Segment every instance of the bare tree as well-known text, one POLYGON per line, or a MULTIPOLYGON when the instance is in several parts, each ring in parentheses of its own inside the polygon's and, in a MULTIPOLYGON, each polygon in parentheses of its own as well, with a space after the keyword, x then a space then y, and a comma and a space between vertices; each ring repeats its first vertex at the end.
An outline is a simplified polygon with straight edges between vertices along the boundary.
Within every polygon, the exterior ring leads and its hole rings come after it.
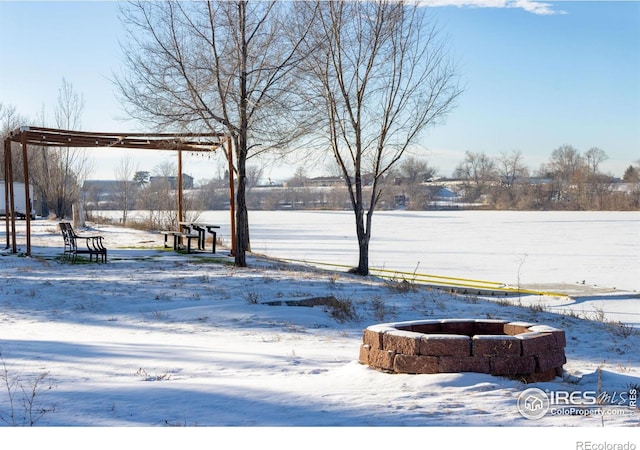
POLYGON ((122 157, 119 165, 115 171, 115 177, 117 185, 116 197, 122 210, 122 223, 125 227, 127 223, 128 213, 130 207, 135 201, 135 192, 137 188, 137 183, 134 178, 135 174, 139 172, 135 166, 129 152, 122 157))
POLYGON ((408 179, 411 184, 417 184, 425 182, 436 175, 437 171, 437 168, 430 166, 427 160, 421 160, 412 156, 405 159, 400 166, 400 172, 402 176, 408 179))
POLYGON ((508 153, 504 152, 503 151, 497 161, 498 166, 497 170, 502 181, 503 184, 511 189, 517 180, 528 176, 528 170, 523 162, 524 158, 522 152, 518 150, 514 150, 508 153))
POLYGON ((597 147, 592 147, 586 152, 585 157, 589 175, 594 176, 599 173, 599 165, 604 161, 608 159, 608 157, 605 151, 597 147))
POLYGON ((26 119, 22 115, 18 113, 16 108, 14 105, 10 105, 4 104, 0 101, 0 134, 4 139, 12 131, 13 131, 20 126, 26 124, 26 119))
POLYGON ((510 152, 502 152, 496 161, 497 165, 497 172, 500 178, 500 188, 499 196, 503 202, 507 204, 503 206, 512 207, 516 206, 518 202, 518 198, 522 192, 524 184, 518 182, 523 180, 529 176, 529 170, 524 164, 524 158, 522 152, 518 150, 514 150, 510 152))
POLYGON ((246 186, 248 190, 259 185, 260 181, 263 176, 264 170, 261 166, 252 165, 251 166, 247 166, 246 170, 247 176, 247 184, 246 186))
POLYGON ((471 201, 475 201, 482 195, 487 193, 488 189, 498 178, 495 160, 484 153, 478 153, 467 151, 465 154, 465 158, 455 169, 454 176, 465 181, 464 185, 467 199, 471 201))
MULTIPOLYGON (((0 102, 0 136, 3 143, 5 138, 18 127, 26 124, 26 119, 19 113, 14 105, 7 105, 0 102)), ((22 165, 13 163, 14 179, 23 180, 22 165)), ((13 149, 14 145, 11 144, 12 159, 17 161, 21 154, 21 153, 17 148, 13 149)), ((4 168, 5 155, 3 149, 0 153, 0 163, 4 168)), ((4 189, 1 186, 0 189, 4 189)), ((2 177, 4 180, 4 175, 2 177)))
POLYGON ((382 201, 386 203, 389 207, 403 206, 415 210, 420 210, 427 207, 433 196, 433 191, 424 184, 437 174, 437 168, 429 165, 428 161, 411 156, 403 159, 399 167, 399 179, 394 180, 394 189, 386 189, 384 194, 387 198, 382 197, 382 201))
MULTIPOLYGON (((33 161, 31 165, 33 173, 33 180, 43 194, 43 200, 47 205, 49 210, 53 212, 59 217, 69 217, 72 211, 72 205, 79 200, 80 188, 92 169, 92 164, 87 155, 86 149, 69 147, 53 148, 39 147, 32 152, 33 161)), ((72 130, 80 129, 82 113, 84 108, 84 99, 82 95, 76 92, 71 83, 63 78, 54 112, 55 124, 57 128, 72 130)), ((46 118, 39 119, 44 123, 46 118)))
POLYGON ((308 179, 306 167, 302 166, 298 166, 294 173, 292 177, 287 180, 287 187, 303 187, 308 179))
POLYGON ((567 144, 565 144, 553 150, 547 166, 552 178, 552 199, 557 202, 560 202, 568 206, 571 202, 570 193, 570 187, 576 180, 581 179, 585 168, 584 158, 577 148, 567 144))
POLYGON ((137 208, 147 210, 149 225, 154 228, 161 228, 178 229, 178 223, 176 211, 176 186, 172 186, 171 180, 176 179, 177 169, 176 165, 170 162, 166 161, 155 166, 153 170, 153 174, 141 190, 137 200, 137 208))
POLYGON ((549 163, 549 167, 553 173, 562 178, 565 182, 570 183, 574 177, 584 165, 584 158, 576 148, 566 144, 559 147, 552 152, 549 163))
POLYGON ((427 20, 425 8, 394 1, 344 2, 327 1, 314 4, 302 4, 301 8, 313 9, 318 16, 307 43, 310 50, 314 50, 305 67, 310 83, 307 93, 319 116, 323 116, 322 137, 331 150, 347 186, 355 220, 359 251, 359 260, 355 273, 365 275, 369 273, 369 246, 372 230, 372 218, 381 193, 383 179, 425 128, 438 123, 452 108, 455 100, 461 92, 454 68, 449 60, 447 50, 437 28, 427 20))
POLYGON ((298 43, 303 36, 295 37, 283 32, 291 22, 291 3, 269 1, 148 2, 140 0, 122 11, 129 33, 129 43, 124 47, 127 74, 116 79, 122 99, 130 114, 159 128, 186 131, 225 131, 233 140, 235 151, 235 170, 237 174, 236 205, 236 244, 235 265, 246 266, 245 252, 249 249, 249 230, 246 198, 248 158, 275 148, 281 148, 304 130, 298 117, 306 110, 291 102, 298 100, 292 85, 296 81, 288 76, 301 59, 298 43))

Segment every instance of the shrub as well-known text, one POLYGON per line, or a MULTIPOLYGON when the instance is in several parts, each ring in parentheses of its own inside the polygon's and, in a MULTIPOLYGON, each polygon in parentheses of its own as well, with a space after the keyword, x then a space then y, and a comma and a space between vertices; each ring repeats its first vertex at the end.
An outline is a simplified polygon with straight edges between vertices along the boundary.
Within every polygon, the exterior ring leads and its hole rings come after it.
POLYGON ((8 408, 8 414, 0 409, 0 421, 12 426, 34 426, 46 413, 55 412, 55 405, 51 405, 47 407, 43 406, 42 395, 55 387, 49 378, 49 372, 44 372, 34 377, 25 383, 21 377, 16 375, 11 375, 1 352, 0 353, 0 360, 2 367, 0 374, 0 380, 6 389, 8 400, 6 404, 8 408))
POLYGON ((349 321, 357 321, 357 313, 352 301, 348 299, 341 300, 339 299, 333 298, 331 302, 328 302, 327 307, 330 316, 336 320, 341 323, 349 321))

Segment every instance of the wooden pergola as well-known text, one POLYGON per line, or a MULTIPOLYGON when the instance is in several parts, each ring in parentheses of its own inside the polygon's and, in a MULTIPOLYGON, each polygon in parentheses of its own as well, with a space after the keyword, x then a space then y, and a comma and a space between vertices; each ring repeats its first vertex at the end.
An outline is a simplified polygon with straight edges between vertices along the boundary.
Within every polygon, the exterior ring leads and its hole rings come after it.
MULTIPOLYGON (((12 142, 21 144, 26 204, 28 209, 31 202, 27 149, 29 145, 45 147, 71 147, 111 149, 116 148, 144 150, 161 150, 178 151, 178 194, 177 198, 178 222, 183 221, 182 182, 182 152, 211 152, 221 149, 226 152, 229 168, 229 187, 231 226, 231 254, 235 255, 235 210, 232 147, 232 140, 222 133, 111 133, 88 132, 37 127, 21 127, 10 133, 4 142, 5 216, 7 243, 6 249, 11 248, 13 253, 17 253, 16 232, 16 224, 13 165, 11 147, 12 142)), ((28 212, 25 216, 26 224, 26 255, 31 256, 31 218, 28 212)))

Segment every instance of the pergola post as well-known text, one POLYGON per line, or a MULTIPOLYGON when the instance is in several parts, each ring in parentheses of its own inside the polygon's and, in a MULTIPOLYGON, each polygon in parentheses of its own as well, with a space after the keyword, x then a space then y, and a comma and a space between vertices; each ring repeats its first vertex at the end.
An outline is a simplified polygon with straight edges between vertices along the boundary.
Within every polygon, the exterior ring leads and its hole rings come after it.
POLYGON ((4 205, 5 217, 6 239, 6 249, 10 249, 10 240, 9 213, 9 201, 10 203, 9 189, 10 177, 7 163, 11 149, 11 142, 7 137, 4 141, 4 168, 4 205))
POLYGON ((28 158, 26 134, 23 133, 21 139, 23 162, 25 193, 25 202, 26 238, 26 256, 31 256, 31 202, 30 187, 28 163, 28 158))
POLYGON ((5 143, 5 159, 4 163, 5 167, 5 194, 7 197, 5 200, 5 217, 7 233, 7 248, 11 247, 13 253, 17 253, 16 233, 15 212, 15 204, 13 178, 13 171, 12 156, 11 141, 8 137, 5 143), (9 243, 10 238, 11 240, 11 246, 9 243))
POLYGON ((177 229, 180 230, 179 223, 183 221, 184 217, 183 216, 183 195, 182 172, 182 151, 178 149, 178 173, 177 178, 178 188, 178 196, 177 200, 178 206, 177 222, 178 220, 177 229))

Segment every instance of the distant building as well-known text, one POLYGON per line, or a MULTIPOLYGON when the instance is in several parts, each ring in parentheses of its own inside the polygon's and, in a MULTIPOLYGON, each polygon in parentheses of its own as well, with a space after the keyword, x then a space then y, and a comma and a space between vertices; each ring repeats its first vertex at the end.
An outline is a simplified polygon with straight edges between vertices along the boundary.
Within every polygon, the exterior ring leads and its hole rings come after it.
MULTIPOLYGON (((340 176, 328 176, 324 177, 319 177, 307 179, 304 180, 304 187, 327 187, 344 186, 345 182, 344 178, 340 176)), ((368 186, 372 184, 374 179, 373 174, 362 174, 361 178, 363 186, 368 186)))
MULTIPOLYGON (((86 180, 83 185, 82 190, 82 194, 85 202, 90 205, 108 209, 120 207, 120 202, 118 199, 123 191, 123 181, 111 180, 86 180)), ((136 187, 136 182, 131 180, 127 181, 130 190, 133 191, 136 187)))
MULTIPOLYGON (((82 192, 84 197, 84 201, 93 206, 106 209, 119 208, 122 202, 123 186, 124 181, 120 180, 86 180, 83 185, 82 192)), ((156 183, 169 182, 169 190, 177 190, 177 177, 151 177, 149 181, 150 186, 156 183)), ((183 189, 188 190, 193 188, 194 182, 194 178, 183 173, 183 189)), ((134 192, 138 187, 137 181, 129 180, 125 182, 128 184, 129 192, 134 192)), ((134 201, 134 196, 130 196, 130 201, 134 201)))
POLYGON ((326 177, 320 177, 312 178, 304 180, 304 187, 325 187, 342 186, 344 185, 344 181, 342 177, 328 176, 326 177))
MULTIPOLYGON (((155 177, 151 176, 149 180, 150 184, 168 182, 171 190, 177 190, 178 184, 178 177, 174 176, 168 177, 155 177)), ((194 185, 194 178, 186 174, 182 174, 182 189, 193 189, 194 185)))
POLYGON ((105 192, 115 192, 119 187, 119 182, 115 180, 86 180, 83 185, 82 191, 105 192))

